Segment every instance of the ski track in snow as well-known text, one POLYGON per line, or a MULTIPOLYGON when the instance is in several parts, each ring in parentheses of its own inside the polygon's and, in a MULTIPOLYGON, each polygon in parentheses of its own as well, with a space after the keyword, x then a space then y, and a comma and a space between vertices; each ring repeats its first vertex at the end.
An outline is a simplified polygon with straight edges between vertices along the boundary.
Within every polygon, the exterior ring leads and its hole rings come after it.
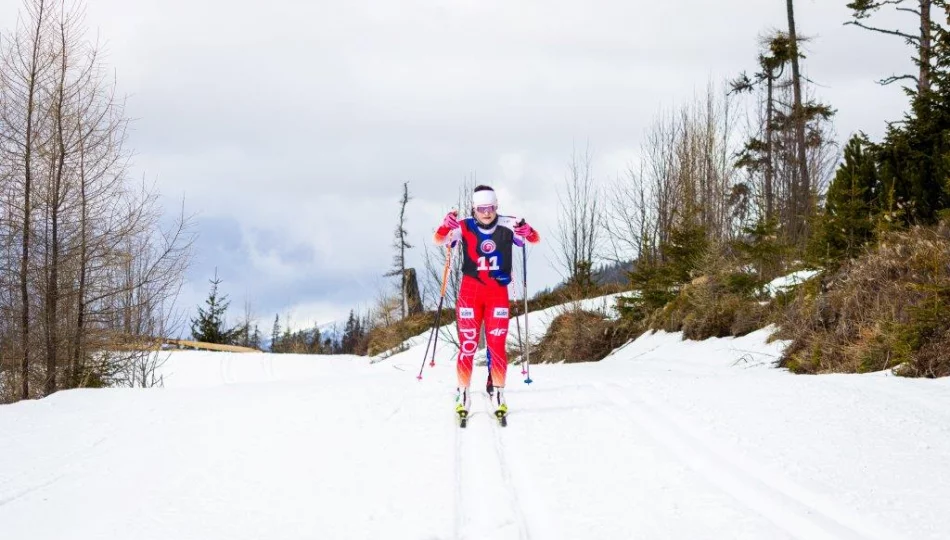
POLYGON ((491 410, 491 403, 486 395, 476 392, 466 428, 455 427, 456 432, 455 489, 455 528, 453 537, 459 540, 531 540, 530 529, 519 499, 517 489, 513 483, 503 441, 505 428, 499 426, 491 410))
MULTIPOLYGON (((175 352, 161 371, 167 388, 144 390, 73 390, 0 408, 0 527, 4 538, 99 540, 191 538, 206 540, 308 539, 467 540, 653 539, 676 540, 823 540, 944 539, 950 520, 938 501, 950 499, 950 381, 911 381, 882 375, 798 377, 760 364, 774 357, 777 345, 765 343, 766 332, 735 340, 684 343, 677 335, 656 333, 624 346, 599 363, 531 366, 536 382, 527 387, 513 374, 507 393, 511 424, 500 428, 486 394, 475 391, 467 429, 456 427, 454 347, 440 343, 436 368, 425 367, 425 381, 415 381, 426 340, 382 361, 351 357, 175 352)), ((551 320, 532 316, 532 337, 551 320)))
POLYGON ((846 511, 820 495, 809 491, 749 460, 740 461, 729 451, 709 438, 700 436, 701 431, 689 425, 665 403, 661 406, 642 396, 634 397, 632 390, 617 383, 597 383, 592 385, 604 392, 618 413, 645 429, 652 437, 712 484, 797 538, 836 540, 895 540, 904 538, 864 516, 856 515, 846 511))
POLYGON ((529 528, 514 484, 504 450, 503 437, 499 432, 508 429, 499 425, 497 419, 493 416, 492 403, 488 396, 482 395, 485 411, 492 425, 492 431, 494 446, 499 468, 509 500, 508 508, 512 509, 517 526, 520 540, 530 540, 529 528))

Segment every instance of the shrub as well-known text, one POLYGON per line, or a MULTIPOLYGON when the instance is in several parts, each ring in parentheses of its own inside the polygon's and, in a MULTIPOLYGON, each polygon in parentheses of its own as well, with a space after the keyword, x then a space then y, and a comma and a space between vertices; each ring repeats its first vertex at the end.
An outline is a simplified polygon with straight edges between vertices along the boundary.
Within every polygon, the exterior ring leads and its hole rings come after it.
POLYGON ((885 234, 876 249, 844 265, 821 285, 824 290, 822 295, 814 287, 802 289, 783 314, 779 337, 793 340, 779 364, 795 372, 806 373, 839 372, 865 372, 896 368, 895 372, 902 375, 932 377, 950 375, 950 360, 944 351, 950 349, 950 230, 943 225, 933 228, 917 227, 909 231, 885 234))
POLYGON ((599 313, 583 310, 571 310, 557 316, 552 322, 542 340, 532 351, 531 361, 537 363, 564 362, 570 363, 600 360, 612 351, 630 339, 635 331, 622 321, 609 320, 599 313))

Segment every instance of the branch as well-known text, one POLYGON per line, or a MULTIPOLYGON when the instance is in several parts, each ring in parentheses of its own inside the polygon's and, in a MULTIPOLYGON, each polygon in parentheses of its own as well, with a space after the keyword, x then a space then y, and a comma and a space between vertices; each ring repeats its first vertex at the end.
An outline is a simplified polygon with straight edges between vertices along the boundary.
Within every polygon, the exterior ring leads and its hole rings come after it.
POLYGON ((919 37, 904 33, 899 31, 882 29, 865 25, 863 23, 856 21, 849 21, 844 23, 844 25, 854 25, 864 29, 901 37, 905 38, 909 43, 919 44, 919 37))
POLYGON ((899 80, 905 80, 909 79, 914 81, 919 84, 918 77, 911 75, 903 75, 899 76, 893 75, 889 77, 878 81, 879 84, 884 85, 888 85, 899 80))

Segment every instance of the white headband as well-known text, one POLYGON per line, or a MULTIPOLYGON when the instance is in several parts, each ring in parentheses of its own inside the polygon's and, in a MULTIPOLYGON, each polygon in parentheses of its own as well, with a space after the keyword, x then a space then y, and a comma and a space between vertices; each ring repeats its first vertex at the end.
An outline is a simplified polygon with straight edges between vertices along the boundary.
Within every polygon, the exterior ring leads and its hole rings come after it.
POLYGON ((473 207, 488 205, 493 205, 497 207, 497 198, 495 192, 492 190, 481 190, 473 193, 472 203, 473 201, 473 207))

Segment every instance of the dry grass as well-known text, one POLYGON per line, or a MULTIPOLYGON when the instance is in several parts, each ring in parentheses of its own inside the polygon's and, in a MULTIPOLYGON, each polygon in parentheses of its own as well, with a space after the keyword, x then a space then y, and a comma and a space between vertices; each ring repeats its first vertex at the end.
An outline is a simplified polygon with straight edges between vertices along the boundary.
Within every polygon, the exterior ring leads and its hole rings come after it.
POLYGON ((727 275, 707 275, 684 286, 674 300, 655 312, 647 319, 646 324, 650 329, 660 329, 670 332, 682 331, 685 339, 699 340, 715 337, 740 336, 747 334, 769 324, 771 309, 758 300, 752 295, 735 291, 728 283, 727 275))
POLYGON ((781 330, 777 337, 793 340, 780 364, 798 373, 868 372, 894 368, 896 373, 909 376, 936 377, 950 375, 950 302, 950 229, 942 225, 935 228, 916 228, 906 232, 887 234, 875 250, 844 266, 824 283, 824 292, 811 287, 804 289, 789 305, 780 322, 781 330))
MULTIPOLYGON (((370 357, 387 351, 397 349, 403 342, 428 330, 433 326, 435 319, 435 310, 409 316, 385 326, 375 326, 367 335, 367 353, 370 357)), ((454 321, 455 313, 451 310, 443 310, 440 325, 448 324, 454 321)))
POLYGON ((634 332, 621 321, 609 320, 599 313, 582 310, 570 310, 557 316, 552 322, 542 340, 532 351, 531 361, 539 363, 564 362, 568 363, 598 361, 631 338, 634 332))

